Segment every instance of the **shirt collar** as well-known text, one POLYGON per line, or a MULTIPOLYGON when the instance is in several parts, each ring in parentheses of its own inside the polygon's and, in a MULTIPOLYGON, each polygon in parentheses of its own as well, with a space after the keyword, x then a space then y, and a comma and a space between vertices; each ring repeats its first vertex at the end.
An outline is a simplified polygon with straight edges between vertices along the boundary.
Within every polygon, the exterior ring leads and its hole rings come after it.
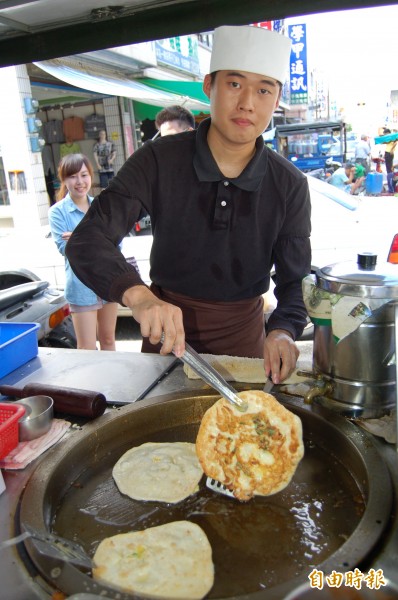
MULTIPOLYGON (((66 211, 71 212, 77 211, 82 212, 76 205, 73 201, 69 193, 70 192, 68 192, 64 199, 65 203, 66 211)), ((90 206, 93 200, 93 197, 89 196, 86 197, 88 197, 89 204, 90 206)))
POLYGON ((209 117, 200 123, 196 133, 196 147, 193 162, 196 173, 200 181, 217 182, 227 179, 237 187, 247 191, 256 191, 260 186, 266 170, 268 159, 267 150, 263 139, 260 135, 256 141, 255 154, 243 171, 237 178, 227 178, 221 173, 208 145, 207 136, 211 120, 209 117))

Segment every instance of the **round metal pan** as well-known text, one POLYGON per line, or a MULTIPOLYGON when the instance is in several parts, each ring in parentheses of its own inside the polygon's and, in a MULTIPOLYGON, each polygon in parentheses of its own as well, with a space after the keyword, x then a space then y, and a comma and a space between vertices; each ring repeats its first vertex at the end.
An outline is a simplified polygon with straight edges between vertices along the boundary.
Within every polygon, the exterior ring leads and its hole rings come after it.
MULTIPOLYGON (((112 467, 126 450, 145 442, 180 441, 194 442, 202 416, 218 397, 214 393, 201 391, 161 396, 120 408, 88 424, 49 453, 34 472, 22 497, 20 514, 21 526, 25 524, 44 533, 50 531, 82 545, 91 557, 101 539, 120 533, 142 529, 181 519, 193 520, 204 529, 212 546, 215 569, 215 583, 207 598, 216 599, 227 598, 280 600, 306 580, 314 568, 328 574, 333 570, 343 573, 360 565, 370 555, 389 523, 392 501, 392 489, 387 467, 373 445, 370 436, 339 415, 319 406, 308 406, 292 397, 277 393, 275 397, 302 419, 306 453, 288 487, 280 493, 267 497, 257 497, 245 504, 207 490, 203 479, 198 492, 177 505, 134 501, 120 494, 112 478, 112 467)), ((42 576, 66 594, 85 592, 101 594, 109 598, 138 598, 98 584, 85 572, 66 562, 42 554, 33 540, 29 539, 24 542, 28 553, 42 576)))

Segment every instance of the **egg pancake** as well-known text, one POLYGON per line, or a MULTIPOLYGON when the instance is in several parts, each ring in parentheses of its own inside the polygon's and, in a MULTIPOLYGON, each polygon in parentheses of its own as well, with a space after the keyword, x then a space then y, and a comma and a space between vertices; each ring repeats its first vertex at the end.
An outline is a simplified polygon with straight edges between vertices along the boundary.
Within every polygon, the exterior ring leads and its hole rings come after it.
POLYGON ((288 485, 293 476, 299 462, 305 453, 302 437, 302 426, 300 418, 287 409, 271 395, 258 390, 250 390, 237 394, 248 403, 248 409, 244 414, 222 398, 206 411, 202 419, 196 441, 196 451, 202 467, 206 475, 219 481, 232 491, 235 497, 242 501, 247 501, 255 495, 270 495, 280 491, 288 485))
POLYGON ((94 556, 93 578, 127 592, 159 599, 169 599, 200 600, 209 592, 214 582, 214 566, 212 560, 212 549, 205 533, 198 525, 187 521, 175 521, 163 525, 139 531, 116 535, 105 539, 99 545, 94 556))

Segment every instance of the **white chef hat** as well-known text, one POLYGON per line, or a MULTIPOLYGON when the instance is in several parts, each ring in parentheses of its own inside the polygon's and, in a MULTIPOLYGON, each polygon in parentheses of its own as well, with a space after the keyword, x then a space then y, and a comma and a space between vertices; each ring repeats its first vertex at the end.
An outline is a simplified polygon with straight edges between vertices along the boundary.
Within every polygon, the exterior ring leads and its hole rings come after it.
POLYGON ((214 29, 213 46, 210 64, 210 73, 220 70, 239 70, 268 76, 282 83, 285 81, 287 72, 291 48, 291 39, 279 33, 255 26, 222 26, 214 29))

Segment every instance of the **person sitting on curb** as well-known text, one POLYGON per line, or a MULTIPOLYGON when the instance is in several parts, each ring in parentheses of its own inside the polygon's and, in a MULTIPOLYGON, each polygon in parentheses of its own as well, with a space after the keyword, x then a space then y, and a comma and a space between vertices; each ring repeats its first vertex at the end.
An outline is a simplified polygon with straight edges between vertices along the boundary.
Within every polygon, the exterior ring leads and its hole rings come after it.
POLYGON ((359 189, 363 184, 365 178, 363 175, 356 178, 356 166, 349 162, 347 163, 335 171, 328 180, 328 183, 351 194, 357 193, 359 189))

